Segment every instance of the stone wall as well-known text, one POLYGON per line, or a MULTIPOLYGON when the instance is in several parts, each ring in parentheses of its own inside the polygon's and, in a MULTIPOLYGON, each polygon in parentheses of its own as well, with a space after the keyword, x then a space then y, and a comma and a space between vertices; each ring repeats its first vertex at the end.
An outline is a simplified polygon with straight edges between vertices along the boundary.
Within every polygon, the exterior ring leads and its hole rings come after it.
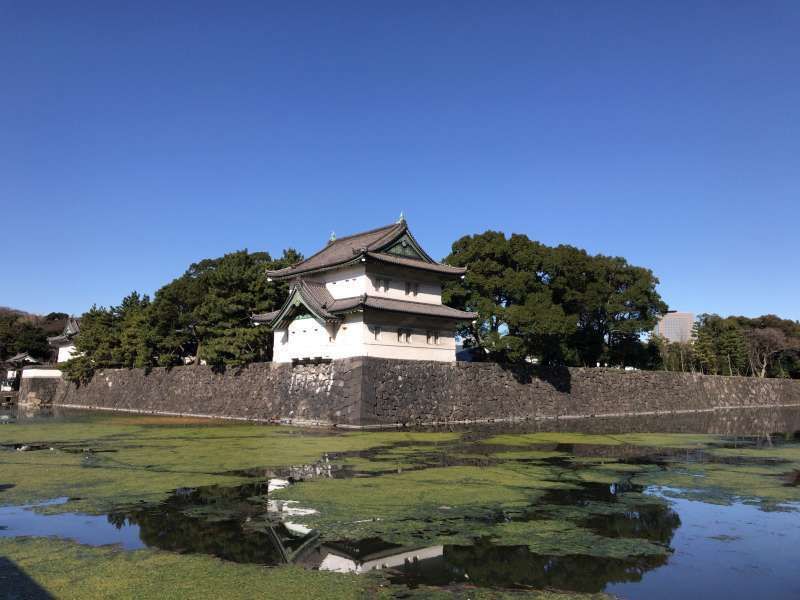
POLYGON ((150 370, 100 370, 89 384, 81 386, 60 382, 50 391, 30 388, 35 380, 22 381, 20 400, 32 393, 57 405, 174 414, 185 414, 265 420, 287 420, 300 424, 336 424, 356 426, 409 425, 582 416, 629 415, 706 410, 711 408, 800 405, 800 381, 709 376, 661 372, 627 372, 610 369, 538 369, 531 367, 506 368, 492 363, 448 363, 356 357, 319 365, 255 364, 240 370, 218 373, 205 365, 150 370))
POLYGON ((459 363, 443 365, 431 362, 415 362, 369 359, 363 366, 364 383, 360 424, 408 424, 563 417, 638 414, 703 410, 724 407, 800 405, 800 381, 738 377, 727 377, 657 371, 626 372, 621 370, 588 368, 540 369, 528 366, 511 368, 492 363, 459 363))
POLYGON ((20 390, 16 400, 20 405, 27 406, 38 406, 42 404, 51 404, 58 395, 63 387, 63 383, 60 377, 50 377, 23 378, 20 382, 20 390))
MULTIPOLYGON (((49 399, 55 405, 167 414, 184 414, 273 421, 288 420, 309 424, 358 423, 360 407, 360 365, 344 360, 325 364, 293 366, 289 364, 258 363, 239 370, 230 370, 220 373, 207 366, 193 366, 153 369, 148 372, 142 369, 110 369, 98 371, 88 384, 78 386, 61 380, 49 399)), ((36 392, 34 380, 23 380, 20 390, 20 399, 36 392)))

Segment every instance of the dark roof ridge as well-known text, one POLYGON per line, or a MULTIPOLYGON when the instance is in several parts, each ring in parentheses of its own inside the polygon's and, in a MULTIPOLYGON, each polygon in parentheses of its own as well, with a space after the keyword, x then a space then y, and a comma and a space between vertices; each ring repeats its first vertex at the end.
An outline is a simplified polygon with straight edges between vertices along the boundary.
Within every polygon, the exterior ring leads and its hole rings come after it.
POLYGON ((341 237, 337 237, 332 243, 343 241, 356 237, 363 235, 367 235, 373 233, 375 233, 381 230, 388 230, 397 227, 401 226, 405 226, 405 221, 393 223, 389 225, 379 227, 341 237))
POLYGON ((385 263, 400 265, 418 269, 431 271, 456 276, 466 273, 466 267, 459 267, 451 265, 445 263, 435 262, 430 263, 426 261, 410 257, 396 255, 383 252, 367 251, 366 254, 369 258, 385 263))
POLYGON ((404 232, 409 231, 406 221, 396 223, 343 237, 329 243, 317 252, 299 262, 284 268, 275 270, 267 270, 267 276, 282 278, 311 271, 315 271, 345 264, 355 260, 367 250, 381 247, 404 232), (366 237, 362 244, 357 246, 360 237, 366 237))
MULTIPOLYGON (((372 234, 382 230, 388 230, 400 224, 396 223, 394 224, 376 228, 366 231, 356 233, 341 237, 342 238, 337 237, 334 241, 328 243, 318 251, 295 264, 302 264, 308 261, 327 250, 330 246, 359 236, 372 234)), ((291 265, 285 269, 291 269, 295 265, 291 265)), ((277 271, 283 271, 284 269, 280 269, 277 271)))

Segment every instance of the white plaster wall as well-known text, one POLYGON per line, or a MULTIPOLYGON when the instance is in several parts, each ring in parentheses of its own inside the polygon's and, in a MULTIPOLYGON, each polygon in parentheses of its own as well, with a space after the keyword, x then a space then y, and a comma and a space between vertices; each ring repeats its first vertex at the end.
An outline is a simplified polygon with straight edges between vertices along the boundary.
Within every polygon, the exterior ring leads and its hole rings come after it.
POLYGON ((288 328, 274 331, 273 362, 290 362, 296 359, 308 359, 319 358, 332 359, 364 355, 363 343, 365 327, 362 314, 347 315, 343 322, 337 327, 323 323, 313 318, 295 319, 289 324, 288 328))
POLYGON ((289 353, 288 340, 288 332, 286 328, 281 329, 277 329, 273 331, 273 362, 291 362, 291 357, 289 353))
POLYGON ((441 282, 431 278, 418 271, 411 269, 398 270, 383 268, 379 266, 371 266, 368 275, 369 280, 367 293, 372 296, 378 296, 401 300, 413 301, 434 304, 442 304, 441 297, 441 282), (418 291, 416 297, 413 293, 406 294, 406 282, 418 285, 418 291), (383 286, 378 283, 383 280, 389 280, 389 290, 385 292, 383 286))
POLYGON ((61 378, 62 374, 61 369, 24 369, 21 374, 22 379, 45 378, 61 378))
POLYGON ((363 321, 363 313, 356 313, 345 316, 343 323, 338 328, 335 338, 335 343, 334 358, 341 358, 364 355, 364 340, 366 327, 363 321))
POLYGON ((374 332, 376 325, 371 324, 366 327, 364 342, 365 351, 364 356, 368 356, 406 360, 431 360, 447 362, 455 362, 455 338, 453 330, 439 327, 422 328, 411 326, 399 326, 395 324, 380 325, 381 331, 377 340, 374 332), (404 334, 398 342, 398 328, 411 331, 411 341, 407 342, 404 334), (427 333, 435 329, 439 332, 438 343, 434 343, 433 338, 429 344, 427 333))
POLYGON ((325 283, 327 289, 334 299, 348 298, 362 295, 368 292, 368 279, 366 275, 366 270, 364 265, 358 265, 324 272, 314 275, 313 280, 325 283))
POLYGON ((60 363, 65 362, 71 359, 76 353, 76 349, 75 345, 69 345, 65 346, 58 347, 57 362, 60 363))

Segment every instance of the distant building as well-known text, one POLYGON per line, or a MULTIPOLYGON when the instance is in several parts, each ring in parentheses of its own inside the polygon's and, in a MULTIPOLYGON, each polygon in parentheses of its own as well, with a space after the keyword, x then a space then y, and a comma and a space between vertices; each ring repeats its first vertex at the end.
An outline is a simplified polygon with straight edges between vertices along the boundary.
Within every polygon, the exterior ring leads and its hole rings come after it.
POLYGON ((693 313, 673 311, 670 311, 660 319, 653 333, 672 342, 679 342, 684 343, 692 340, 694 322, 695 318, 693 313))
POLYGON ((2 367, 2 371, 0 371, 0 391, 5 392, 16 390, 19 388, 19 381, 24 367, 39 364, 39 361, 26 352, 11 357, 6 360, 2 367))
POLYGON ((48 343, 57 351, 56 362, 60 363, 68 361, 76 352, 75 343, 74 339, 78 334, 80 330, 80 323, 78 319, 70 317, 67 322, 61 335, 48 338, 48 343))
POLYGON ((333 236, 324 248, 307 259, 287 268, 266 272, 271 280, 288 281, 290 285, 288 300, 278 311, 254 316, 254 321, 270 327, 274 333, 274 362, 287 362, 369 356, 402 359, 456 361, 455 333, 458 323, 473 320, 477 315, 443 305, 441 298, 443 281, 461 277, 466 269, 437 263, 419 246, 402 217, 397 223, 369 231, 337 239, 333 236))

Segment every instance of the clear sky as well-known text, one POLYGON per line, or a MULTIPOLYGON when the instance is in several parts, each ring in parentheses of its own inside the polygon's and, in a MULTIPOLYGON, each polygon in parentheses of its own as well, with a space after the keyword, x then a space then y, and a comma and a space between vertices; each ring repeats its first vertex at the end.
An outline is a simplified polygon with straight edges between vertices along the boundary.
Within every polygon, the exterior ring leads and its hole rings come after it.
POLYGON ((800 320, 800 2, 679 1, 321 2, 133 2, 53 2, 0 1, 0 199, 4 264, 0 304, 33 311, 81 313, 93 303, 112 305, 133 289, 149 293, 182 273, 191 262, 243 248, 277 254, 290 245, 309 255, 324 243, 333 229, 339 236, 393 222, 403 210, 416 236, 433 256, 443 258, 456 238, 489 229, 523 233, 549 244, 568 243, 654 269, 665 301, 674 309, 749 315, 771 312, 800 320))

